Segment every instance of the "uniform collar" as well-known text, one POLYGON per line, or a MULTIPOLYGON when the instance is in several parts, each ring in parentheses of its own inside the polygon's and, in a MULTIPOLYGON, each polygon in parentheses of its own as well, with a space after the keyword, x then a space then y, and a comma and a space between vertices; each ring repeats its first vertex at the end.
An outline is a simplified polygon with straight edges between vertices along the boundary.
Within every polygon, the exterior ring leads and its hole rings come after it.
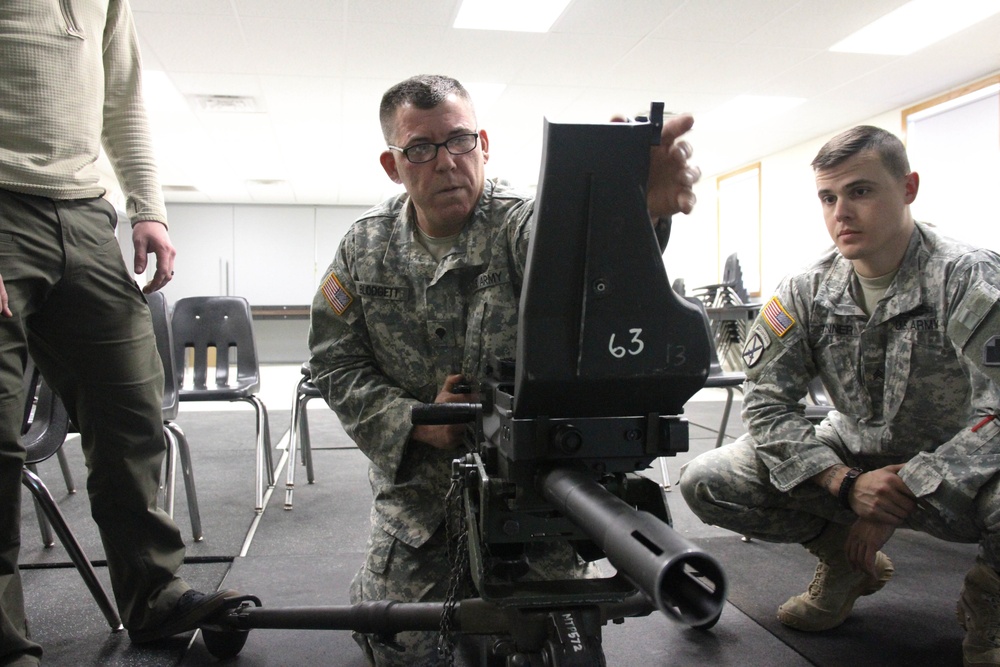
MULTIPOLYGON (((902 313, 917 309, 924 301, 922 274, 925 255, 923 251, 925 228, 917 222, 914 227, 908 246, 895 278, 886 291, 886 298, 873 314, 873 323, 883 322, 902 313)), ((816 297, 817 303, 840 315, 864 315, 863 311, 849 295, 853 286, 855 293, 860 293, 861 288, 851 263, 836 251, 832 269, 816 297)))

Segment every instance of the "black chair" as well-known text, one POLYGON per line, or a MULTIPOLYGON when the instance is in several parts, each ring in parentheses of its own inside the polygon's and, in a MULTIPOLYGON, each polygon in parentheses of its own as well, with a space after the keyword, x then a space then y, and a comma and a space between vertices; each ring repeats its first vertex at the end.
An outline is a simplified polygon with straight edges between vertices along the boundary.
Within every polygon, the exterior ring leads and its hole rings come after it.
POLYGON ((288 446, 288 466, 286 480, 286 496, 284 508, 290 511, 293 507, 294 478, 296 465, 295 459, 297 445, 301 446, 302 463, 306 468, 308 484, 315 482, 307 415, 306 405, 310 399, 321 397, 320 390, 310 381, 310 371, 308 363, 303 363, 301 369, 302 376, 296 386, 291 412, 291 419, 288 446))
MULTIPOLYGON (((716 347, 711 344, 710 349, 710 363, 709 374, 704 384, 704 388, 724 388, 728 392, 722 415, 715 446, 717 448, 723 444, 734 398, 734 393, 737 388, 741 388, 746 379, 746 374, 742 372, 732 372, 724 370, 719 360, 716 347)), ((704 304, 700 299, 693 297, 686 297, 688 301, 697 306, 703 317, 706 329, 710 336, 711 326, 704 304)), ((664 457, 660 457, 660 463, 664 489, 669 489, 671 485, 664 457)))
POLYGON ((180 426, 175 422, 179 409, 179 385, 173 353, 173 341, 166 299, 161 292, 155 292, 147 295, 158 351, 164 369, 164 388, 162 406, 163 432, 167 444, 166 467, 164 477, 164 496, 163 509, 173 518, 175 492, 176 462, 179 455, 187 499, 193 540, 197 542, 203 540, 203 534, 188 440, 180 426))
POLYGON ((65 441, 68 430, 69 420, 65 407, 44 381, 34 365, 30 361, 26 372, 25 417, 22 440, 27 453, 21 481, 32 493, 42 529, 46 547, 51 547, 53 542, 45 527, 51 525, 83 579, 113 631, 121 631, 123 627, 119 614, 100 582, 91 563, 73 534, 52 495, 37 474, 37 465, 57 453, 65 441))
POLYGON ((181 388, 179 394, 179 401, 244 401, 253 405, 256 413, 255 499, 255 511, 260 514, 263 510, 265 477, 268 489, 274 486, 274 474, 268 418, 266 407, 256 394, 260 386, 260 375, 250 307, 246 299, 234 296, 183 297, 175 303, 171 319, 176 377, 181 388), (187 388, 184 380, 190 347, 191 388, 187 388), (212 375, 215 381, 209 384, 210 357, 214 353, 212 375), (235 365, 235 377, 230 367, 235 365))

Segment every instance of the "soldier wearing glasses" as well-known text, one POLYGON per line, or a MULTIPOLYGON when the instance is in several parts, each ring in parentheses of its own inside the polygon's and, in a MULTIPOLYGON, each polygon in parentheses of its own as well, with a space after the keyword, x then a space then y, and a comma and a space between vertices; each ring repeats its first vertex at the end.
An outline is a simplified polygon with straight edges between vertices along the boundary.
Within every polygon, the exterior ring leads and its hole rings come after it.
MULTIPOLYGON (((419 403, 476 401, 476 395, 454 392, 459 381, 479 378, 492 356, 514 357, 518 306, 533 200, 502 183, 484 179, 484 168, 489 156, 488 136, 478 125, 470 96, 457 80, 439 76, 418 76, 397 84, 384 94, 379 115, 387 147, 379 159, 389 178, 407 190, 370 210, 347 232, 313 302, 310 338, 312 378, 367 458, 374 501, 366 561, 351 585, 351 602, 382 599, 428 601, 445 599, 451 574, 443 525, 452 460, 458 456, 465 425, 411 425, 410 407, 419 403)), ((665 125, 662 145, 654 149, 651 175, 660 174, 648 195, 653 219, 691 210, 698 169, 686 166, 691 147, 675 139, 691 127, 691 117, 677 117, 665 125)), ((378 665, 438 665, 436 633, 408 632, 396 636, 403 650, 388 647, 373 636, 355 636, 371 660, 378 665)), ((550 577, 555 570, 584 576, 588 569, 566 544, 529 556, 532 577, 550 577)))

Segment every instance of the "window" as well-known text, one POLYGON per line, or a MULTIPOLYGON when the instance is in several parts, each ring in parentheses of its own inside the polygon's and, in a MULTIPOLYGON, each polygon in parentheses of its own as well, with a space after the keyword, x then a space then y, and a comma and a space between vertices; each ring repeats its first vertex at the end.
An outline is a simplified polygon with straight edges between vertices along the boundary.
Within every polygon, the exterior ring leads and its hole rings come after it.
POLYGON ((912 207, 914 218, 934 224, 943 234, 1000 252, 1000 217, 995 201, 995 194, 1000 185, 1000 74, 903 111, 903 122, 910 165, 921 176, 918 195, 912 207))
POLYGON ((721 282, 725 261, 731 254, 736 253, 742 270, 744 287, 751 296, 759 296, 761 291, 760 162, 717 178, 718 231, 718 275, 721 282))

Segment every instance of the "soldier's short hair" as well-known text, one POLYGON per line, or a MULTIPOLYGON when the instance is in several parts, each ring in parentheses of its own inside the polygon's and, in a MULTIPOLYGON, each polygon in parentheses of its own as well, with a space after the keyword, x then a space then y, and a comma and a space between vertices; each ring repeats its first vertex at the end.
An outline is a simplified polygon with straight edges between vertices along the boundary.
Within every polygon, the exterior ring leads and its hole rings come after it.
POLYGON ((449 94, 454 94, 472 104, 470 95, 457 79, 441 75, 416 75, 393 86, 384 93, 380 106, 380 121, 382 132, 387 143, 393 143, 393 123, 397 108, 409 103, 419 109, 427 110, 434 108, 446 99, 449 94))
POLYGON ((911 172, 905 148, 898 137, 882 128, 866 125, 860 125, 839 134, 827 142, 820 150, 811 163, 814 171, 823 171, 837 166, 855 155, 870 150, 874 150, 886 168, 894 177, 901 178, 911 172))

